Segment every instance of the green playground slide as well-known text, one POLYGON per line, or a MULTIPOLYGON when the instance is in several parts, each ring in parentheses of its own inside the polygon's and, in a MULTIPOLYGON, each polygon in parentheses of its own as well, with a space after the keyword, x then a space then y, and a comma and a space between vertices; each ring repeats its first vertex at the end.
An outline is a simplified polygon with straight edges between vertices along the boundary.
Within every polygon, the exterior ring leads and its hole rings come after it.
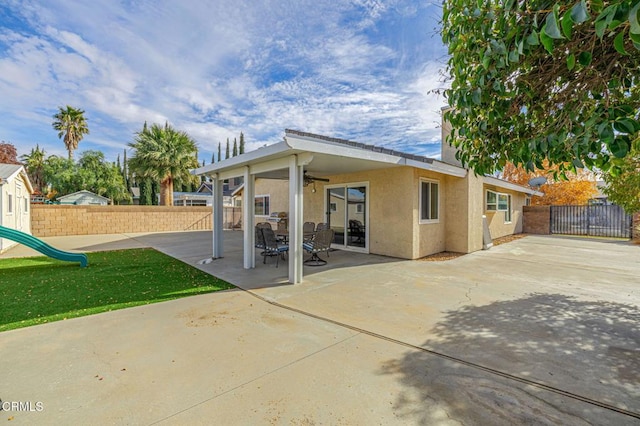
POLYGON ((86 254, 80 253, 71 253, 60 250, 53 247, 41 240, 26 233, 2 226, 0 226, 0 238, 5 238, 17 242, 35 250, 49 257, 64 261, 75 262, 80 262, 80 267, 87 267, 88 261, 86 254))

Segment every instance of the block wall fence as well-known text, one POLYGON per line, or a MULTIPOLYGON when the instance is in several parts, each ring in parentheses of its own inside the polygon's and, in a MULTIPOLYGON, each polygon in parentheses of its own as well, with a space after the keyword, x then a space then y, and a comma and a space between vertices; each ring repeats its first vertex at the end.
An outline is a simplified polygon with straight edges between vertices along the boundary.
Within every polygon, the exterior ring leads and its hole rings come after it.
MULTIPOLYGON (((533 234, 546 235, 550 234, 551 220, 550 206, 524 206, 523 211, 523 232, 533 234)), ((638 213, 633 216, 633 222, 632 241, 635 243, 640 244, 640 213, 638 213)))
POLYGON ((32 234, 37 237, 124 233, 175 231, 206 230, 212 230, 212 207, 195 207, 137 206, 133 205, 113 206, 42 205, 34 203, 31 207, 31 226, 32 234))
POLYGON ((550 206, 523 206, 523 232, 531 234, 548 235, 550 234, 551 221, 550 206))

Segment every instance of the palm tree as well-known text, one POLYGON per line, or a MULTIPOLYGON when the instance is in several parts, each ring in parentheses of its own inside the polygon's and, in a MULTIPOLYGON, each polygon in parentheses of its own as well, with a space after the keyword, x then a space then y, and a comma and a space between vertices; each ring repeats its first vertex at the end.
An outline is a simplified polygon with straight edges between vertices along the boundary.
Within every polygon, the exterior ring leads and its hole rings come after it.
POLYGON ((37 191, 42 191, 45 185, 44 178, 44 173, 45 153, 44 149, 40 149, 38 144, 35 149, 33 147, 29 154, 22 155, 20 159, 24 164, 30 179, 37 191))
POLYGON ((62 138, 64 134, 64 142, 69 154, 68 158, 73 160, 73 152, 78 146, 84 135, 89 134, 86 118, 84 116, 85 111, 81 109, 77 109, 67 105, 65 109, 59 106, 59 112, 52 117, 56 120, 52 124, 53 128, 58 131, 58 137, 62 138))
POLYGON ((137 133, 133 142, 128 145, 136 151, 129 161, 129 167, 137 176, 149 178, 160 183, 160 205, 173 206, 173 183, 175 179, 186 181, 193 178, 189 170, 199 166, 196 156, 197 149, 195 141, 185 132, 176 130, 166 122, 165 126, 154 124, 137 133))

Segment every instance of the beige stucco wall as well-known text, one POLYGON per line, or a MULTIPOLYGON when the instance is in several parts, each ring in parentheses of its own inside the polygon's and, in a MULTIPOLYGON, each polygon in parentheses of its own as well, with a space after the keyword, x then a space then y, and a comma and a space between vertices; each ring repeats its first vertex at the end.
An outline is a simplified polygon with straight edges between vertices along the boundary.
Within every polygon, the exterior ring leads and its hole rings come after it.
POLYGON ((505 223, 505 212, 501 211, 488 211, 484 210, 484 199, 482 207, 486 216, 492 238, 497 238, 508 235, 521 233, 523 229, 523 207, 525 204, 526 194, 500 188, 492 185, 484 185, 483 190, 484 197, 484 190, 490 190, 511 195, 512 203, 511 209, 512 213, 511 222, 505 223))
POLYGON ((454 252, 467 253, 482 249, 483 226, 482 221, 483 200, 482 189, 482 179, 472 173, 468 173, 465 178, 447 177, 449 196, 445 201, 446 213, 446 233, 447 237, 445 250, 454 252))
MULTIPOLYGON (((270 212, 289 212, 289 180, 269 179, 255 179, 255 196, 268 195, 270 199, 270 212)), ((268 222, 269 216, 256 215, 254 219, 254 223, 264 222, 268 222)), ((272 225, 275 230, 277 222, 273 222, 272 225)))

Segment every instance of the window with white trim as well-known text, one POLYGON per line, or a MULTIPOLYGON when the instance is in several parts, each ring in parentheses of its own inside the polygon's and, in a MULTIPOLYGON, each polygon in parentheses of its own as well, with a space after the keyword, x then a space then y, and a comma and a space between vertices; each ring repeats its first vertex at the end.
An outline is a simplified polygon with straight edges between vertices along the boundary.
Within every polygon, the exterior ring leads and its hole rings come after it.
POLYGON ((13 202, 13 194, 9 193, 7 195, 7 213, 9 214, 13 214, 14 209, 13 202))
POLYGON ((356 213, 360 214, 364 213, 364 203, 360 203, 356 204, 356 213))
POLYGON ((498 202, 498 193, 495 192, 487 189, 486 194, 485 211, 495 211, 497 210, 498 202))
POLYGON ((420 190, 419 195, 420 213, 420 223, 431 223, 439 221, 439 181, 420 179, 420 190))
POLYGON ((270 216, 270 195, 259 195, 255 197, 255 216, 270 216))
POLYGON ((504 212, 505 218, 505 223, 511 223, 512 219, 512 197, 510 194, 506 194, 507 202, 507 208, 504 212))
POLYGON ((24 212, 27 213, 28 213, 29 209, 29 205, 30 201, 29 197, 25 197, 23 198, 24 202, 24 212))

